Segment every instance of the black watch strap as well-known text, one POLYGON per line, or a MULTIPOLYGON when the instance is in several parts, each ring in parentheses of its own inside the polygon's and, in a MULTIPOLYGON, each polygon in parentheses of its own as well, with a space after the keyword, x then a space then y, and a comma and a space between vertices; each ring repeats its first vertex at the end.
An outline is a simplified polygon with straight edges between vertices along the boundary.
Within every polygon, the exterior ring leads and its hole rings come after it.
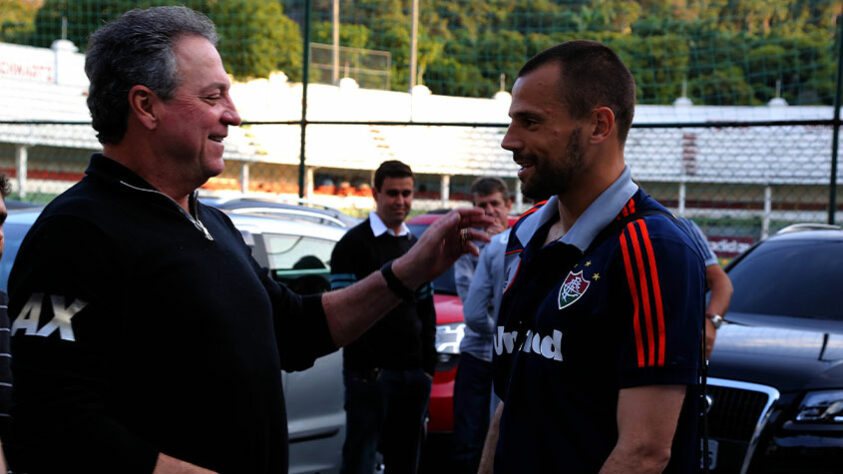
POLYGON ((380 271, 384 278, 389 289, 405 302, 412 303, 416 302, 415 292, 404 285, 395 275, 392 270, 392 259, 383 265, 380 271))

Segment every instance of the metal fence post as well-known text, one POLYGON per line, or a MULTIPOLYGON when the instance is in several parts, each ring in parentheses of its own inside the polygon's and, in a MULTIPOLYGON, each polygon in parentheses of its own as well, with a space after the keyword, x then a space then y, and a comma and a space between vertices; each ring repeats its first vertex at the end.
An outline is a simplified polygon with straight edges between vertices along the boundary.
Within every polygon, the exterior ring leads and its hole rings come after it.
POLYGON ((310 59, 309 50, 311 27, 310 22, 312 6, 312 0, 305 0, 306 4, 304 22, 303 51, 302 101, 302 108, 300 126, 301 126, 300 137, 300 157, 298 183, 300 200, 304 197, 305 181, 305 164, 306 158, 305 154, 306 142, 307 110, 307 96, 309 77, 309 67, 310 59))
POLYGON ((836 89, 834 100, 834 117, 832 143, 831 167, 828 224, 835 224, 836 204, 836 195, 838 160, 839 135, 840 123, 841 89, 841 76, 843 73, 843 15, 839 15, 837 19, 838 27, 838 51, 837 66, 836 89))

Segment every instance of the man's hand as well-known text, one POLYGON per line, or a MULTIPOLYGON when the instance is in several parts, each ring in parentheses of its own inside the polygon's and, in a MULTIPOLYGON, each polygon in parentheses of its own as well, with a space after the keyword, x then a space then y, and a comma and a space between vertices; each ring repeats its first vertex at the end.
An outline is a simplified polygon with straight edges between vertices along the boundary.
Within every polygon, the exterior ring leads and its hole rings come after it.
POLYGON ((153 474, 216 474, 215 472, 172 457, 160 452, 154 469, 153 474))
POLYGON ((506 230, 508 228, 503 227, 499 222, 495 221, 493 224, 486 228, 486 232, 491 236, 497 235, 498 234, 506 230))
MULTIPOLYGON (((710 296, 709 303, 706 309, 706 314, 718 314, 724 317, 728 309, 733 291, 733 286, 728 276, 717 263, 706 267, 706 280, 707 286, 710 290, 710 296)), ((706 316, 705 321, 705 329, 706 333, 705 342, 705 358, 709 360, 713 349, 717 331, 710 320, 706 316)))
MULTIPOLYGON (((490 241, 487 233, 471 227, 486 227, 492 223, 492 219, 483 215, 481 209, 462 209, 452 211, 435 221, 407 253, 392 262, 392 271, 406 288, 415 289, 432 280, 451 266, 462 253, 469 252, 479 254, 478 248, 470 240, 490 241), (462 239, 462 232, 466 233, 467 240, 462 239)), ((388 286, 380 272, 374 272, 367 277, 348 287, 322 294, 322 301, 329 330, 337 347, 341 347, 356 339, 386 313, 401 302, 388 286)))
POLYGON ((434 222, 433 222, 416 243, 407 253, 393 262, 393 272, 406 287, 415 288, 426 282, 433 280, 445 271, 464 253, 470 252, 475 255, 479 255, 479 248, 471 241, 478 240, 489 243, 489 234, 477 228, 486 228, 495 223, 493 219, 484 215, 482 210, 477 208, 454 209, 434 222))
POLYGON ((711 355, 714 345, 716 337, 716 329, 712 321, 707 317, 704 318, 705 330, 705 356, 706 360, 710 359, 711 355))

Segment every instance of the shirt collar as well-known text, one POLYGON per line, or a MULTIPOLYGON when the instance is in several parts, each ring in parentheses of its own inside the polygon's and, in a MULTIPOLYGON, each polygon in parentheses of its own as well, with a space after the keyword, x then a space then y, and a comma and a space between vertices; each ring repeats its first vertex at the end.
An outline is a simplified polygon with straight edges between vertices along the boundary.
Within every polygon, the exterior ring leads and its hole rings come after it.
MULTIPOLYGON (((558 241, 575 246, 584 252, 599 232, 609 224, 638 190, 638 186, 632 181, 629 166, 627 165, 620 176, 602 193, 596 198, 576 221, 572 227, 558 241)), ((535 214, 532 218, 522 224, 517 230, 516 235, 520 242, 525 244, 542 225, 558 216, 558 196, 552 196, 535 214)))
POLYGON ((376 212, 377 211, 370 211, 369 216, 370 227, 375 237, 378 237, 385 233, 389 233, 390 235, 400 237, 408 235, 410 233, 409 229, 403 221, 397 235, 392 229, 388 229, 376 212))

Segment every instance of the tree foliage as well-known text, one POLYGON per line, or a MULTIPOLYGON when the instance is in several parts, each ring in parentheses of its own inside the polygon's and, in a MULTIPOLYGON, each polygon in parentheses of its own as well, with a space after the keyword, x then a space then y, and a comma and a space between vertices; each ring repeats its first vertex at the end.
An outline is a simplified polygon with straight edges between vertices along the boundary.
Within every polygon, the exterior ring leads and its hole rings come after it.
MULTIPOLYGON (((791 104, 828 104, 832 103, 838 48, 836 34, 843 1, 839 0, 419 0, 420 12, 417 66, 420 81, 439 94, 489 97, 500 89, 501 75, 509 88, 521 64, 537 52, 562 41, 578 38, 600 40, 616 50, 637 78, 639 103, 672 103, 686 82, 690 98, 697 104, 762 104, 774 97, 779 82, 782 96, 791 104)), ((181 3, 207 13, 216 23, 221 37, 220 50, 228 70, 239 78, 259 77, 281 68, 293 81, 301 78, 304 0, 0 0, 0 22, 4 39, 47 47, 61 34, 63 18, 67 20, 66 36, 83 49, 90 31, 128 9, 166 3, 181 3), (32 13, 43 2, 33 20, 32 13)), ((405 90, 409 84, 412 0, 340 0, 340 44, 348 47, 389 52, 391 59, 389 70, 391 89, 405 90)), ((311 41, 331 44, 333 0, 312 0, 311 41)))
MULTIPOLYGON (((785 100, 793 104, 832 103, 834 77, 836 16, 842 12, 840 0, 639 0, 421 0, 420 37, 435 45, 418 65, 424 81, 435 93, 487 97, 499 90, 501 74, 506 77, 507 88, 523 62, 538 51, 562 41, 578 38, 597 39, 617 50, 636 76, 640 103, 670 103, 681 94, 683 85, 688 84, 688 93, 696 103, 745 105, 764 103, 774 97, 778 80, 785 100)), ((367 26, 371 32, 365 48, 390 51, 393 59, 393 89, 405 88, 410 0, 341 0, 341 23, 367 26)), ((318 15, 319 7, 330 8, 331 0, 319 0, 313 3, 318 15)))
POLYGON ((41 4, 41 0, 0 0, 0 41, 9 42, 13 42, 17 38, 27 34, 31 34, 34 30, 34 18, 41 4))
POLYGON ((297 24, 284 15, 281 4, 274 0, 219 0, 209 2, 208 15, 216 23, 220 38, 219 49, 227 70, 237 78, 266 77, 274 71, 283 70, 292 81, 302 80, 302 40, 297 24))
POLYGON ((84 51, 89 35, 101 25, 118 17, 128 10, 156 5, 184 5, 205 13, 215 22, 220 38, 219 48, 227 71, 238 78, 263 77, 276 70, 283 70, 294 80, 301 79, 302 43, 298 25, 283 14, 281 2, 274 0, 45 0, 34 18, 34 29, 16 36, 17 41, 48 48, 55 39, 66 37, 84 51))

